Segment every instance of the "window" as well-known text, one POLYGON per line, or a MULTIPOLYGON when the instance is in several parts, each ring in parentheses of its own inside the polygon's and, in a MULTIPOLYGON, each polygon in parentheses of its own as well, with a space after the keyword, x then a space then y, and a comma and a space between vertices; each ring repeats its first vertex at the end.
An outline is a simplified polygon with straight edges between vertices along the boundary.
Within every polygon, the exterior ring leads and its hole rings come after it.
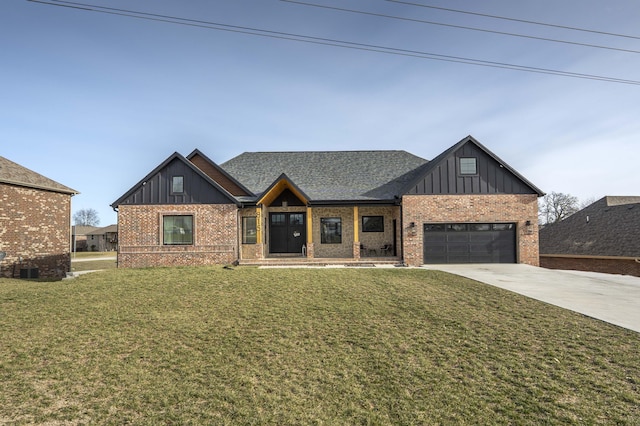
POLYGON ((491 229, 491 224, 471 224, 469 225, 470 231, 490 231, 491 229))
POLYGON ((293 213, 289 215, 289 225, 304 225, 304 214, 301 214, 293 213))
POLYGON ((460 174, 463 175, 473 175, 477 174, 477 159, 475 158, 460 158, 460 174))
POLYGON ((444 232, 445 230, 445 224, 424 224, 424 231, 427 232, 444 232))
POLYGON ((163 244, 168 245, 189 245, 193 244, 193 216, 189 215, 176 215, 178 216, 168 215, 163 217, 163 244))
POLYGON ((514 225, 512 224, 501 224, 495 223, 497 224, 493 224, 493 230, 500 231, 505 231, 513 229, 514 225))
POLYGON ((182 176, 172 176, 171 194, 180 194, 184 193, 184 177, 182 176))
POLYGON ((278 226, 282 226, 286 225, 286 215, 282 213, 274 213, 270 215, 271 225, 278 226))
POLYGON ((242 244, 257 244, 257 234, 256 217, 242 217, 242 244))
POLYGON ((362 216, 362 232, 384 232, 384 220, 383 216, 362 216))
POLYGON ((321 244, 341 244, 342 237, 341 218, 321 218, 321 244))

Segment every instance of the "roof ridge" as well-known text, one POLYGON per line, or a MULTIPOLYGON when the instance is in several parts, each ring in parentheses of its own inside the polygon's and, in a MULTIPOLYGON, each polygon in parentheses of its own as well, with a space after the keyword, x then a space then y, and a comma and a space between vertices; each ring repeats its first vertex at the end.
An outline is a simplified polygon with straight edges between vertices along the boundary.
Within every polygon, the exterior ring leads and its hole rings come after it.
POLYGON ((368 152, 402 152, 410 154, 415 155, 405 150, 389 150, 381 149, 379 150, 302 150, 296 151, 292 150, 278 151, 246 151, 238 155, 246 154, 250 153, 257 154, 271 154, 294 153, 340 153, 349 152, 353 153, 368 152))

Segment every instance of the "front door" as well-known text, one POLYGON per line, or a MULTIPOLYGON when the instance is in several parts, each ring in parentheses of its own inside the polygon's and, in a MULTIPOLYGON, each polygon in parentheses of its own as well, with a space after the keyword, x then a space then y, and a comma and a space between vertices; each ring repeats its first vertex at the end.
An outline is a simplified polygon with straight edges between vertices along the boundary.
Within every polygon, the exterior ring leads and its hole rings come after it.
POLYGON ((306 218, 306 213, 270 213, 270 253, 297 253, 302 254, 302 248, 306 241, 306 228, 305 224, 306 218))

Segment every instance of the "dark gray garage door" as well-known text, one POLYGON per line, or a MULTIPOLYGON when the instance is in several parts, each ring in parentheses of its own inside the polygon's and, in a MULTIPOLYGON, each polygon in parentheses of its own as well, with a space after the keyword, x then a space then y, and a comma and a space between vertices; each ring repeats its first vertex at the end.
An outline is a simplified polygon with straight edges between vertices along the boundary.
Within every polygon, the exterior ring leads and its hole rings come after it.
POLYGON ((471 223, 453 223, 449 224, 424 224, 424 264, 481 263, 516 263, 516 225, 512 223, 471 223))

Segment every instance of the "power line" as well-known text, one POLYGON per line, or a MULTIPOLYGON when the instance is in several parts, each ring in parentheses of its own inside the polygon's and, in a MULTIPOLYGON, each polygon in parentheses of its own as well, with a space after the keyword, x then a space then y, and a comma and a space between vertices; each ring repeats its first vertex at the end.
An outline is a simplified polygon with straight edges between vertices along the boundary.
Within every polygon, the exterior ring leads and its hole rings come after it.
POLYGON ((640 81, 622 79, 611 77, 519 65, 446 55, 346 41, 334 39, 308 36, 296 34, 211 22, 150 13, 61 0, 26 0, 30 2, 53 6, 63 7, 87 11, 154 21, 243 34, 336 47, 418 58, 495 68, 576 78, 632 85, 640 85, 640 81))
POLYGON ((625 38, 640 40, 640 36, 635 36, 596 30, 549 23, 501 16, 481 13, 435 6, 398 0, 385 0, 389 2, 414 6, 457 13, 486 17, 502 20, 525 23, 529 24, 549 27, 589 33, 611 36, 625 38))
POLYGON ((332 10, 387 18, 405 21, 466 30, 489 33, 507 36, 524 38, 549 42, 560 43, 572 45, 630 53, 640 53, 638 50, 627 49, 570 41, 543 37, 514 33, 467 26, 463 25, 449 24, 441 22, 402 17, 377 13, 317 4, 305 2, 297 0, 281 0, 279 1, 290 3, 332 10))

